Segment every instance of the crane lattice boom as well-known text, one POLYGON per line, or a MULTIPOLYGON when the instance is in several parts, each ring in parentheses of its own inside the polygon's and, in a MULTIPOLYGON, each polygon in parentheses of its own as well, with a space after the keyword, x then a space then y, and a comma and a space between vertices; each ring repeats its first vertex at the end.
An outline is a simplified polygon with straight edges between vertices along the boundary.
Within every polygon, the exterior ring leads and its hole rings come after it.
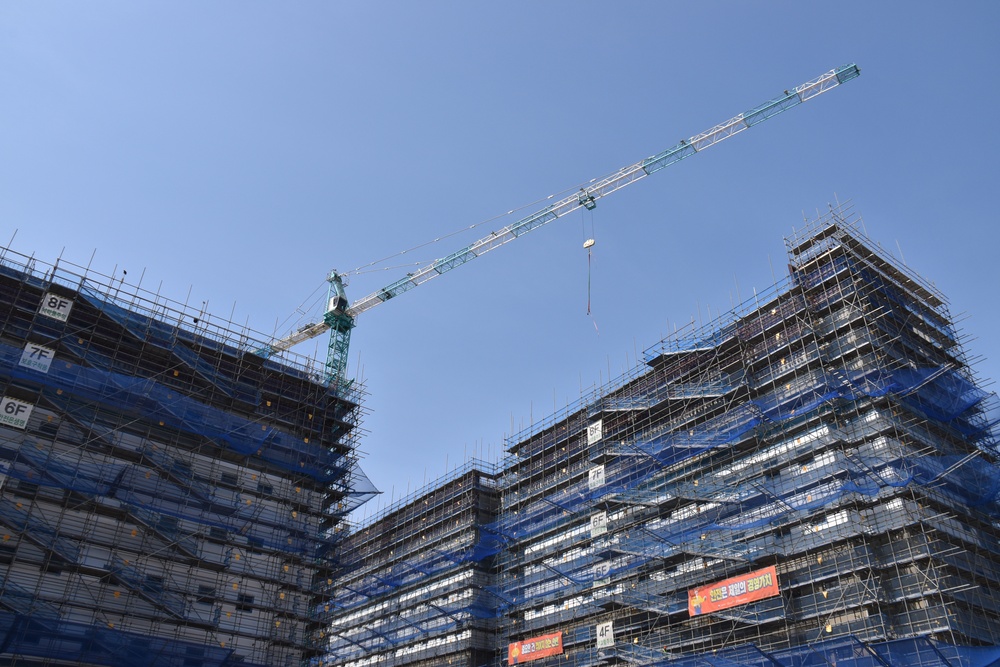
POLYGON ((858 65, 851 64, 840 67, 784 93, 783 95, 677 144, 671 148, 595 181, 575 193, 505 227, 380 289, 348 306, 341 277, 335 272, 330 274, 331 296, 323 321, 309 325, 284 338, 274 341, 265 354, 284 350, 329 330, 333 331, 327 363, 329 379, 344 382, 350 330, 357 316, 432 279, 506 244, 533 230, 580 208, 594 209, 598 200, 683 159, 706 149, 784 111, 796 106, 860 75, 858 65))

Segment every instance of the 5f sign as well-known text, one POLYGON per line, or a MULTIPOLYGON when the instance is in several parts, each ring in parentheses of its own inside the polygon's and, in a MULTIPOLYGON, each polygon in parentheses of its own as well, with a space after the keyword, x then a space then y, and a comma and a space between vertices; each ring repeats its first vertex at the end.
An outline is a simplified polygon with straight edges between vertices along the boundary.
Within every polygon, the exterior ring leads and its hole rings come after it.
POLYGON ((0 425, 4 425, 23 430, 25 429, 34 406, 30 404, 8 397, 4 397, 0 403, 0 425))
POLYGON ((38 312, 43 315, 63 322, 67 321, 74 302, 73 300, 47 291, 44 295, 41 303, 38 312))
POLYGON ((592 587, 596 588, 610 583, 610 578, 609 576, 611 568, 610 562, 606 560, 603 560, 596 563, 592 568, 593 580, 592 587))

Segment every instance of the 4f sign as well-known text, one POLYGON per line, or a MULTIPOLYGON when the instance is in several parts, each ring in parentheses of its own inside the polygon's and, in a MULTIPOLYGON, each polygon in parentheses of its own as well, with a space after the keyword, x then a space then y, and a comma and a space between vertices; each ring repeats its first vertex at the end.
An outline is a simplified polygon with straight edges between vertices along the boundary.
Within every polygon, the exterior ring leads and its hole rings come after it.
POLYGON ((609 648, 614 646, 614 630, 612 621, 607 622, 596 626, 595 630, 596 636, 596 646, 598 649, 605 648, 609 648))
POLYGON ((34 406, 30 404, 11 398, 5 397, 0 402, 0 425, 4 425, 23 430, 25 429, 34 406))
POLYGON ((19 362, 20 366, 47 373, 53 360, 55 355, 55 351, 39 345, 28 343, 25 347, 19 362))
POLYGON ((47 291, 43 297, 38 312, 43 315, 63 322, 67 321, 74 302, 73 300, 47 291))

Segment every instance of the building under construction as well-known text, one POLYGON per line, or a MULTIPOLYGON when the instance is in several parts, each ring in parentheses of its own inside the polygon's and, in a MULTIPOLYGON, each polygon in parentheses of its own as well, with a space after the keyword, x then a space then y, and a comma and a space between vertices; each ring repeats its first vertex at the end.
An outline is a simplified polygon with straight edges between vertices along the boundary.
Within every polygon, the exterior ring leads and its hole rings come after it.
POLYGON ((134 287, 71 265, 46 266, 7 250, 0 259, 0 664, 183 667, 327 665, 341 667, 534 664, 556 666, 987 665, 1000 658, 1000 478, 995 439, 996 403, 971 370, 942 294, 863 235, 848 206, 836 208, 787 241, 789 277, 711 324, 685 328, 647 350, 645 363, 507 441, 507 457, 497 465, 473 461, 349 531, 344 516, 375 492, 358 467, 355 445, 363 415, 362 389, 291 353, 269 358, 267 338, 134 287))
POLYGON ((474 459, 428 488, 422 489, 376 516, 368 524, 352 533, 343 543, 343 577, 334 582, 327 608, 331 636, 326 665, 405 665, 425 667, 444 665, 491 665, 495 652, 496 609, 492 588, 495 583, 495 558, 500 543, 486 530, 498 517, 499 495, 492 465, 474 459))
POLYGON ((330 666, 359 667, 444 664, 569 666, 626 665, 986 665, 1000 657, 995 647, 1000 641, 1000 472, 993 429, 997 423, 996 398, 979 387, 942 294, 863 235, 849 207, 838 207, 787 240, 788 278, 706 326, 688 326, 646 351, 645 364, 508 440, 508 456, 475 503, 500 498, 499 514, 466 512, 454 527, 443 509, 456 492, 454 479, 397 505, 352 536, 356 569, 335 585, 330 666), (448 652, 443 646, 469 625, 483 628, 492 611, 494 654, 448 652))
POLYGON ((96 665, 149 667, 298 666, 323 653, 327 634, 320 610, 329 585, 339 573, 335 550, 345 516, 373 490, 356 464, 355 443, 363 413, 361 386, 327 382, 323 368, 287 353, 277 360, 258 354, 267 338, 112 278, 64 263, 49 267, 8 250, 0 256, 0 574, 0 665, 96 665))

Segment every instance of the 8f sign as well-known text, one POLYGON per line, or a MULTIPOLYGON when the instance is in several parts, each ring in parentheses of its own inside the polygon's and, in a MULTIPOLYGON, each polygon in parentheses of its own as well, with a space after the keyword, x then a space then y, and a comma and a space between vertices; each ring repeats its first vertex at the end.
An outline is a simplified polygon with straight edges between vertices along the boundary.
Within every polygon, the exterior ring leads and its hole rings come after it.
POLYGON ((67 321, 74 302, 73 300, 47 291, 43 297, 38 312, 43 315, 63 322, 67 321))

